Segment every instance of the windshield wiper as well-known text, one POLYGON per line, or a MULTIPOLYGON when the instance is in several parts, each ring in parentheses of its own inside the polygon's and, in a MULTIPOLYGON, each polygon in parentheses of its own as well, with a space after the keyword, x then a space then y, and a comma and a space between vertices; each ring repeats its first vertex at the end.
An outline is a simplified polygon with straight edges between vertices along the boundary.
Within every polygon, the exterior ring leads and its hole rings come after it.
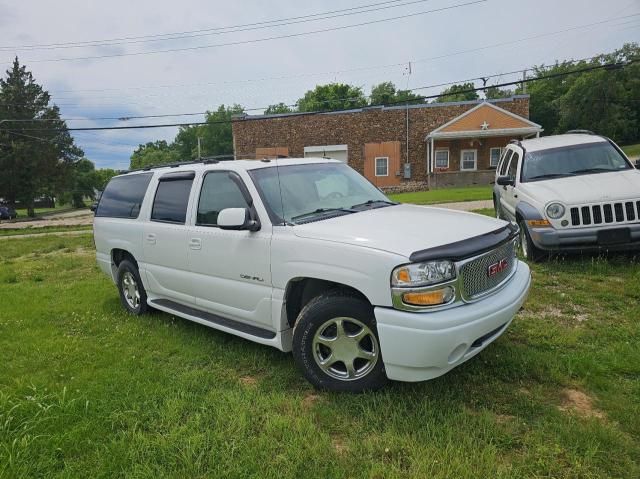
POLYGON ((356 204, 351 206, 352 210, 353 208, 368 207, 366 206, 372 207, 375 205, 380 205, 379 207, 395 205, 399 204, 398 203, 390 201, 384 200, 369 200, 367 201, 362 203, 356 204))
POLYGON ((311 212, 306 213, 292 217, 291 221, 295 222, 297 220, 308 218, 326 213, 337 212, 351 213, 355 213, 356 210, 345 208, 339 207, 341 208, 319 208, 311 212))
POLYGON ((527 178, 527 181, 536 180, 547 179, 564 177, 569 176, 575 176, 577 175, 573 172, 569 173, 552 173, 540 175, 538 175, 531 177, 527 178))
POLYGON ((580 174, 588 173, 607 172, 618 171, 618 170, 607 168, 595 167, 597 168, 587 168, 573 171, 572 173, 577 175, 580 174))

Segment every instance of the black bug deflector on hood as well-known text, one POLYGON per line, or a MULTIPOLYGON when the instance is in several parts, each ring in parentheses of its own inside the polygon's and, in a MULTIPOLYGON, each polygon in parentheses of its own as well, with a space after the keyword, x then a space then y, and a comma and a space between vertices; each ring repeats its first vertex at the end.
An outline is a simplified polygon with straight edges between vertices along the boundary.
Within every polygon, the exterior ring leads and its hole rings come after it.
POLYGON ((517 225, 510 223, 505 226, 497 230, 474 237, 445 245, 418 251, 412 253, 409 258, 411 262, 421 262, 435 260, 448 259, 454 261, 458 261, 472 257, 494 249, 503 244, 515 238, 518 234, 519 229, 517 225))

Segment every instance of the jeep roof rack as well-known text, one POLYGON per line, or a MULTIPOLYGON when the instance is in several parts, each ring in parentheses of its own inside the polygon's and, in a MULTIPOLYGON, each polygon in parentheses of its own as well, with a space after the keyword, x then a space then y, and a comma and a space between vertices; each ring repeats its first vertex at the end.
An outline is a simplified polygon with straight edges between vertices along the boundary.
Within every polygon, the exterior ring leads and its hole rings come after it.
POLYGON ((595 133, 589 130, 583 129, 572 129, 574 130, 569 130, 564 134, 579 134, 592 135, 596 135, 595 133))

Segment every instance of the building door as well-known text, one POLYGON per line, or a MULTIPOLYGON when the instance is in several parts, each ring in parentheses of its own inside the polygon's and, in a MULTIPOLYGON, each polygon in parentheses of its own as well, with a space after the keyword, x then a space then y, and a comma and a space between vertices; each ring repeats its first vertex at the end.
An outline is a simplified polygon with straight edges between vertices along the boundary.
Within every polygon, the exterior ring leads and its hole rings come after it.
POLYGON ((391 142, 370 143, 364 144, 364 176, 375 185, 379 187, 395 186, 399 185, 402 177, 400 151, 401 146, 399 141, 389 141, 391 142))

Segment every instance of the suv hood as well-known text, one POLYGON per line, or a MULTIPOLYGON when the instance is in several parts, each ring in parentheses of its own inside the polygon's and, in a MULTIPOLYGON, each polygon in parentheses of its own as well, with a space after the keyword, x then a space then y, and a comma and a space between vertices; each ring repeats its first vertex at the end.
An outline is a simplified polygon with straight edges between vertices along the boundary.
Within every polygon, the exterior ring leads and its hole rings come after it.
POLYGON ((497 230, 506 225, 504 221, 476 214, 440 208, 402 204, 349 214, 316 222, 293 226, 294 234, 298 237, 329 241, 377 249, 402 255, 408 258, 413 252, 445 245, 488 233, 497 230))
POLYGON ((553 201, 559 201, 568 205, 588 203, 597 203, 602 201, 632 199, 640 197, 640 170, 633 169, 616 172, 591 174, 524 183, 519 187, 524 193, 545 203, 553 201))

